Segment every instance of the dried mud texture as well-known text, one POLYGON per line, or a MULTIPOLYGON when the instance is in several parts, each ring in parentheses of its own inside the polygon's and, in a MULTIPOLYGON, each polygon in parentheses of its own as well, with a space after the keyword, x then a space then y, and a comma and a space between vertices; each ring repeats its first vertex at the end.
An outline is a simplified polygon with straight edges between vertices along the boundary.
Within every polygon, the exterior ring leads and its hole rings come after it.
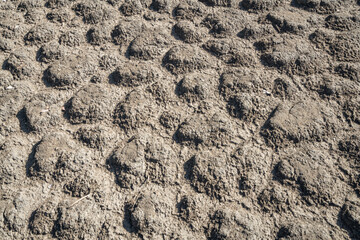
POLYGON ((336 126, 336 119, 329 118, 325 115, 329 115, 329 110, 321 108, 318 104, 310 102, 298 102, 293 105, 286 107, 282 104, 276 107, 270 118, 264 126, 262 134, 270 145, 277 147, 281 147, 283 145, 288 145, 288 142, 297 143, 304 141, 322 141, 323 139, 328 137, 336 131, 335 124, 336 126))
POLYGON ((290 13, 283 11, 285 12, 281 12, 269 13, 266 18, 271 22, 273 26, 278 32, 282 33, 286 33, 301 34, 304 32, 308 25, 305 19, 304 20, 302 16, 300 13, 296 14, 288 14, 290 13))
POLYGON ((201 17, 205 14, 206 10, 204 9, 206 9, 203 4, 199 3, 199 1, 196 1, 193 0, 189 1, 181 1, 174 9, 174 14, 177 19, 192 20, 197 17, 201 17))
POLYGON ((152 60, 157 58, 161 56, 171 44, 171 40, 169 34, 163 33, 161 29, 152 30, 146 31, 142 33, 133 40, 131 42, 129 46, 128 52, 131 59, 146 60, 152 60))
POLYGON ((281 239, 359 239, 360 227, 360 2, 356 0, 48 0, 0 0, 0 239, 182 239, 186 240, 281 239))
POLYGON ((85 42, 85 37, 77 31, 71 30, 64 33, 59 36, 59 43, 66 46, 73 47, 79 46, 85 42))
POLYGON ((32 131, 43 132, 53 127, 55 127, 62 122, 63 117, 62 116, 60 99, 59 99, 54 96, 47 93, 40 93, 28 102, 24 107, 24 112, 26 117, 28 129, 32 131))
POLYGON ((175 90, 178 96, 183 99, 190 103, 194 103, 204 101, 208 101, 213 99, 217 91, 216 86, 216 81, 218 80, 208 73, 201 73, 195 72, 186 75, 178 82, 176 90, 175 90))
POLYGON ((338 34, 326 33, 325 31, 317 30, 309 36, 310 40, 318 47, 324 50, 331 55, 335 57, 336 60, 346 62, 358 62, 360 58, 359 48, 360 44, 359 39, 359 32, 357 31, 350 32, 346 34, 338 34))
POLYGON ((30 29, 30 31, 25 35, 24 39, 26 44, 41 44, 46 43, 50 41, 55 38, 55 34, 50 24, 45 24, 47 25, 39 25, 30 29))
POLYGON ((22 48, 11 53, 8 58, 4 63, 4 66, 3 64, 5 70, 9 70, 15 79, 22 80, 32 77, 35 75, 36 68, 35 64, 36 64, 22 48))
MULTIPOLYGON (((86 35, 87 41, 92 45, 96 46, 100 46, 105 44, 111 40, 109 29, 102 27, 91 27, 88 31, 86 35)), ((71 42, 66 44, 70 45, 80 45, 76 42, 79 42, 79 40, 70 40, 69 38, 69 42, 71 42)), ((78 37, 76 36, 72 37, 74 38, 78 37)))
POLYGON ((75 13, 83 18, 84 23, 89 24, 97 24, 104 21, 109 20, 115 13, 114 9, 110 7, 106 4, 101 1, 96 0, 93 0, 89 1, 81 1, 78 3, 73 5, 72 9, 75 13))
POLYGON ((291 42, 283 41, 275 42, 275 46, 268 46, 270 40, 270 44, 274 44, 271 39, 266 39, 267 40, 262 40, 257 43, 262 47, 264 46, 263 53, 261 57, 262 63, 266 66, 278 69, 281 73, 285 73, 290 76, 295 75, 305 76, 317 73, 323 71, 324 68, 326 68, 326 58, 322 58, 321 54, 312 49, 312 46, 308 43, 304 41, 300 40, 295 42, 291 42))
POLYGON ((150 192, 144 191, 144 193, 141 193, 134 204, 129 204, 131 207, 130 214, 130 220, 131 226, 133 230, 140 238, 145 239, 155 239, 161 237, 165 237, 169 238, 172 234, 173 228, 171 225, 172 219, 172 207, 169 203, 171 200, 171 196, 166 196, 161 192, 150 192))
POLYGON ((100 214, 101 210, 99 206, 92 202, 86 201, 81 205, 77 205, 72 208, 67 208, 63 207, 59 209, 59 216, 57 220, 53 231, 56 238, 67 239, 73 239, 71 238, 82 239, 91 238, 100 235, 103 225, 105 221, 104 216, 100 214))
POLYGON ((140 62, 136 64, 130 62, 124 64, 121 66, 117 67, 111 76, 111 82, 116 85, 126 87, 135 87, 143 85, 149 84, 161 78, 161 70, 152 66, 150 66, 146 63, 140 62))
POLYGON ((297 188, 301 193, 303 199, 312 205, 330 205, 332 204, 339 205, 344 201, 342 192, 344 188, 344 186, 334 171, 333 159, 323 153, 315 153, 310 150, 306 150, 308 151, 295 153, 296 152, 291 152, 292 154, 285 156, 281 156, 281 160, 275 167, 275 176, 278 181, 290 186, 297 188))
POLYGON ((196 191, 205 193, 211 197, 219 199, 220 201, 225 199, 227 195, 231 194, 232 189, 237 189, 237 169, 230 165, 229 160, 226 156, 220 154, 219 156, 208 156, 209 154, 204 153, 205 156, 195 156, 190 160, 189 165, 189 179, 192 185, 196 190, 196 191))
MULTIPOLYGON (((295 223, 291 223, 286 226, 282 227, 278 233, 278 239, 327 239, 331 239, 333 238, 335 234, 327 229, 321 224, 315 222, 306 224, 297 222, 295 223)), ((335 237, 339 237, 341 236, 337 236, 335 237)))
POLYGON ((32 219, 30 221, 29 227, 31 232, 36 235, 44 235, 49 234, 52 232, 59 213, 58 214, 57 204, 53 202, 46 202, 34 211, 32 215, 32 219))
POLYGON ((348 5, 352 3, 353 2, 349 0, 341 1, 341 2, 330 0, 295 0, 293 5, 297 5, 299 7, 312 12, 316 12, 320 14, 327 14, 334 13, 338 9, 342 7, 346 7, 348 5))
POLYGON ((285 2, 282 0, 273 0, 275 1, 267 0, 244 0, 240 3, 242 7, 250 12, 256 12, 254 13, 260 12, 272 10, 274 10, 278 7, 285 2))
POLYGON ((131 21, 129 22, 122 22, 114 27, 114 28, 111 32, 111 36, 113 40, 114 43, 120 45, 124 45, 130 42, 144 31, 144 28, 142 23, 137 21, 131 21))
POLYGON ((29 158, 29 175, 32 177, 37 177, 41 179, 48 179, 51 177, 57 180, 61 180, 81 170, 81 165, 85 164, 84 159, 85 161, 86 154, 82 156, 80 154, 76 149, 75 143, 68 135, 61 133, 50 133, 52 134, 45 135, 41 141, 35 145, 33 152, 29 158))
MULTIPOLYGON (((274 101, 266 95, 261 87, 267 83, 262 82, 261 77, 255 72, 245 69, 242 71, 232 71, 223 73, 220 79, 219 90, 224 99, 227 103, 227 109, 230 116, 246 121, 253 122, 264 121, 269 115, 273 109, 274 105, 274 101)), ((274 95, 277 95, 274 90, 274 95)))
POLYGON ((359 23, 360 21, 359 16, 355 16, 338 14, 332 14, 325 18, 325 25, 326 27, 334 30, 343 31, 347 31, 355 29, 359 27, 359 23))
POLYGON ((189 45, 185 45, 181 46, 176 46, 170 49, 166 54, 163 60, 163 64, 167 70, 173 74, 183 74, 195 71, 196 70, 200 70, 204 69, 209 68, 211 64, 209 58, 203 50, 198 47, 194 47, 189 45))
POLYGON ((90 148, 101 149, 102 149, 110 145, 117 137, 116 133, 111 128, 102 126, 102 125, 93 126, 89 125, 91 126, 83 126, 78 129, 75 133, 75 137, 80 141, 86 146, 90 148))
POLYGON ((184 145, 189 145, 196 146, 200 145, 217 146, 225 145, 231 140, 231 136, 235 133, 232 130, 232 124, 229 118, 224 116, 220 113, 216 113, 209 118, 203 115, 191 116, 182 122, 175 133, 174 137, 176 141, 184 145))
POLYGON ((266 238, 266 232, 264 232, 261 219, 257 216, 252 214, 245 210, 238 211, 231 209, 217 210, 212 218, 213 225, 209 235, 210 235, 209 239, 253 239, 266 238))
POLYGON ((154 99, 148 94, 142 91, 135 90, 131 92, 120 102, 116 106, 114 110, 113 117, 114 121, 113 122, 126 131, 137 129, 147 125, 151 125, 153 120, 157 114, 154 103, 155 103, 154 99))
POLYGON ((242 21, 241 23, 242 15, 236 17, 236 13, 235 13, 230 10, 228 10, 224 12, 230 16, 227 18, 223 18, 216 14, 209 14, 203 19, 201 23, 210 30, 209 31, 209 32, 213 37, 218 38, 228 38, 234 35, 238 28, 243 25, 242 21))
POLYGON ((108 94, 109 92, 102 88, 96 85, 89 85, 79 90, 70 100, 66 108, 66 112, 68 116, 70 123, 74 124, 87 123, 94 123, 99 122, 106 119, 110 117, 112 110, 112 104, 110 104, 110 97, 108 94))
POLYGON ((118 184, 122 187, 129 188, 133 188, 138 185, 142 185, 147 181, 153 182, 157 184, 170 184, 174 181, 176 168, 174 160, 175 153, 173 151, 170 146, 166 145, 162 139, 155 136, 139 135, 135 135, 124 143, 114 151, 108 161, 109 164, 114 170, 118 184))
POLYGON ((65 50, 62 46, 55 42, 47 44, 46 44, 42 46, 39 50, 37 54, 38 55, 37 60, 41 62, 48 63, 53 62, 58 60, 62 60, 64 55, 65 55, 65 50))
POLYGON ((231 40, 220 39, 222 40, 210 40, 203 45, 203 48, 227 64, 232 66, 243 67, 254 66, 257 62, 257 58, 254 50, 251 46, 246 43, 243 43, 231 40))
POLYGON ((360 207, 358 199, 351 200, 351 199, 347 201, 346 201, 342 208, 341 214, 340 217, 343 222, 349 230, 356 237, 359 233, 359 228, 360 224, 359 217, 359 207, 360 207))
POLYGON ((195 25, 190 22, 186 21, 179 21, 174 27, 174 31, 178 38, 187 43, 195 43, 200 42, 203 36, 200 29, 197 29, 195 25))

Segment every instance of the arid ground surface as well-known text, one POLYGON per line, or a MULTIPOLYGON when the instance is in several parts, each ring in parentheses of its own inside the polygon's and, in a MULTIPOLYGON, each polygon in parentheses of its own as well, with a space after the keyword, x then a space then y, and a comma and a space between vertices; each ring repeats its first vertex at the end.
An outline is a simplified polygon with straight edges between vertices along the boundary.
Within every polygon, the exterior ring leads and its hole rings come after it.
POLYGON ((360 239, 360 1, 350 0, 69 0, 0 0, 0 174, 0 239, 177 239, 182 240, 229 239, 360 239))

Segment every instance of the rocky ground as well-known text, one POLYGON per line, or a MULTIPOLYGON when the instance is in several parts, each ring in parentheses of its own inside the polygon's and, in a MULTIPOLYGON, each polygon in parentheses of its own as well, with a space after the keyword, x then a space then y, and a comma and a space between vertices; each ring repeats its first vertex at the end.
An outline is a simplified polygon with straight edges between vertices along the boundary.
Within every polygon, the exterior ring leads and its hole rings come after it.
POLYGON ((0 171, 0 239, 267 239, 360 239, 360 1, 352 0, 46 0, 0 0, 0 9, 0 171))

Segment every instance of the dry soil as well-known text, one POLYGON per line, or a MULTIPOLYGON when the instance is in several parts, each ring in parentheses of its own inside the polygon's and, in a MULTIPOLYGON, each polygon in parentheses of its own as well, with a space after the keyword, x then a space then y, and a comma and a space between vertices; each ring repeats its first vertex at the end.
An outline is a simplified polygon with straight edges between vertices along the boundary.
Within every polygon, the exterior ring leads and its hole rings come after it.
POLYGON ((177 239, 181 240, 232 239, 360 239, 360 1, 353 0, 89 0, 0 0, 0 157, 0 239, 177 239))

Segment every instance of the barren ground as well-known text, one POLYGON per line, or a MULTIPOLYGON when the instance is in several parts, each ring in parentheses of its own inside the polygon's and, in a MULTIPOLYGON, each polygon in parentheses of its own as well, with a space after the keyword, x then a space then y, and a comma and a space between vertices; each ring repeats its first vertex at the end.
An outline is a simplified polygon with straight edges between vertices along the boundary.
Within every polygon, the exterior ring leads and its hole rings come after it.
POLYGON ((360 2, 354 0, 79 0, 0 0, 0 179, 0 239, 291 239, 360 239, 360 2))

